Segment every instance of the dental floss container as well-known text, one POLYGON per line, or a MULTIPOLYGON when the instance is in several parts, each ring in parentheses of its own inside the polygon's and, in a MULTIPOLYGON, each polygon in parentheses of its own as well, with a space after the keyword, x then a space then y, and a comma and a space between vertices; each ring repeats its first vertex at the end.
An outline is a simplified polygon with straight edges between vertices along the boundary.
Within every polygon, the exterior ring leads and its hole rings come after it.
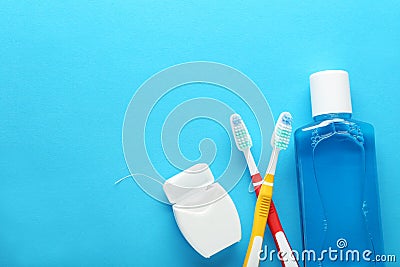
POLYGON ((166 195, 171 204, 176 222, 181 232, 190 245, 200 254, 204 257, 208 258, 235 243, 240 241, 241 237, 241 228, 239 216, 235 206, 229 195, 223 187, 218 183, 214 182, 214 177, 207 164, 197 164, 172 177, 165 182, 163 188, 166 195))

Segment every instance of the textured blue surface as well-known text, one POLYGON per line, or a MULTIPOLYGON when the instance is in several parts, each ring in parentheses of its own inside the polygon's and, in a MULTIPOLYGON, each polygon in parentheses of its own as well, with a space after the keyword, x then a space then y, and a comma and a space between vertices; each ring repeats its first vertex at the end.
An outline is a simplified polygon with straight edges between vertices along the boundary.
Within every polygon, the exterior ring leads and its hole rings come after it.
MULTIPOLYGON (((113 186, 115 180, 128 174, 122 153, 121 132, 124 112, 135 90, 150 76, 166 67, 187 61, 206 60, 224 63, 242 71, 258 84, 269 102, 275 118, 285 109, 293 114, 296 128, 310 121, 308 75, 318 70, 339 68, 349 70, 352 89, 354 118, 372 123, 375 127, 378 169, 386 253, 398 253, 400 207, 398 168, 400 151, 398 126, 400 70, 400 3, 396 1, 275 1, 261 2, 223 1, 214 2, 188 1, 177 3, 170 1, 151 2, 147 1, 39 1, 1 1, 0 9, 0 266, 241 266, 250 232, 254 200, 247 192, 248 176, 244 178, 231 193, 241 217, 243 233, 243 241, 209 259, 204 259, 189 247, 176 227, 170 207, 156 202, 143 193, 133 181, 125 181, 118 186, 113 186)), ((275 199, 282 221, 293 247, 299 250, 301 245, 293 144, 282 154, 277 175, 275 199)), ((188 140, 188 153, 196 153, 197 142, 188 140)), ((278 262, 261 264, 280 267, 278 262)), ((272 246, 272 239, 267 237, 267 243, 272 246)), ((214 97, 224 97, 218 93, 214 97)))

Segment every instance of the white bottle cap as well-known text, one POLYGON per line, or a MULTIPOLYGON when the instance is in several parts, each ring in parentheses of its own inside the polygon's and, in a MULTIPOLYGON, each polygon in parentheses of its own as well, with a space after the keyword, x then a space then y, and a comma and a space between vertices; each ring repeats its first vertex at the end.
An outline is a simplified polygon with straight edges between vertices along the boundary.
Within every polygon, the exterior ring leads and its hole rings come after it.
POLYGON ((310 87, 312 110, 312 116, 314 117, 320 115, 332 113, 352 113, 351 97, 350 92, 349 77, 347 72, 343 70, 326 70, 324 71, 317 72, 310 75, 310 87))

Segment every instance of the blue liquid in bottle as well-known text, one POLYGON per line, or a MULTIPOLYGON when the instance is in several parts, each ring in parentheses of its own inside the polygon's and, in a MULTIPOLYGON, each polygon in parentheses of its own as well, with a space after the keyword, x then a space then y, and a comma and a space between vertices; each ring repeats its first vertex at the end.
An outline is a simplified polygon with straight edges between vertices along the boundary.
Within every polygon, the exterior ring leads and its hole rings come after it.
POLYGON ((313 74, 310 78, 314 122, 299 129, 295 133, 296 160, 297 164, 302 230, 304 249, 308 251, 302 255, 307 267, 318 266, 322 267, 341 266, 385 266, 375 261, 376 255, 383 255, 383 243, 380 216, 374 137, 374 131, 372 125, 351 119, 351 105, 349 85, 347 72, 341 71, 324 71, 313 74))

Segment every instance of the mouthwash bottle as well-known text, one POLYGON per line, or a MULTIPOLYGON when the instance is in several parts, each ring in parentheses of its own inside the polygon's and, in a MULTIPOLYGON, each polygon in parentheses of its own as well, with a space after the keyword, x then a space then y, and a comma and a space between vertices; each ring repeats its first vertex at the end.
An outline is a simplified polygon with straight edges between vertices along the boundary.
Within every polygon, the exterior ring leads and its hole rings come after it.
POLYGON ((295 143, 303 242, 304 249, 302 257, 307 267, 317 266, 321 267, 342 266, 384 266, 375 259, 383 254, 383 242, 381 226, 373 125, 364 122, 353 120, 348 72, 340 70, 328 70, 315 73, 310 76, 310 86, 313 122, 295 131, 295 143))

